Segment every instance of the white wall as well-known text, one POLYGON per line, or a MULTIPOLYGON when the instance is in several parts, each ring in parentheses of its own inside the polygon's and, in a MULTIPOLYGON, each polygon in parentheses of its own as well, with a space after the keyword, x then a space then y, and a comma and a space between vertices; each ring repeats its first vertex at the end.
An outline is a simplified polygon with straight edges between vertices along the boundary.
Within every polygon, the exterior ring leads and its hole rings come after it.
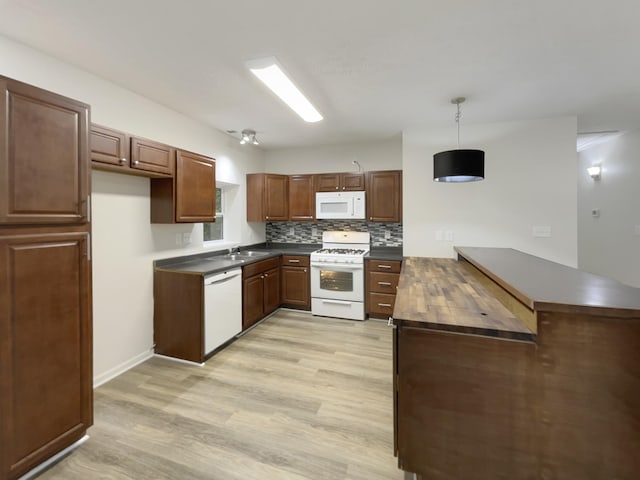
POLYGON ((578 252, 580 269, 611 277, 630 285, 640 288, 640 129, 624 134, 606 143, 594 146, 579 153, 578 182, 578 252), (601 180, 595 181, 588 175, 587 168, 596 164, 602 165, 601 180), (599 217, 593 217, 592 212, 593 208, 600 211, 599 217))
POLYGON ((358 167, 352 163, 354 160, 359 162, 363 171, 402 169, 402 141, 401 134, 384 141, 326 146, 310 148, 292 148, 266 151, 266 170, 270 173, 293 174, 358 171, 358 167))
MULTIPOLYGON (((154 259, 202 250, 202 225, 151 225, 149 218, 149 179, 102 172, 92 172, 92 187, 94 354, 94 380, 98 384, 148 356, 151 352, 153 335, 152 263, 154 259), (192 243, 176 247, 176 233, 192 233, 192 243)), ((216 158, 217 180, 237 185, 228 198, 225 222, 230 229, 225 233, 234 243, 247 244, 265 241, 264 224, 249 224, 245 221, 246 199, 245 173, 264 170, 264 153, 254 147, 243 147, 227 135, 102 79, 0 36, 0 74, 86 102, 92 106, 91 115, 94 122, 170 144, 216 158)))
POLYGON ((457 184, 438 183, 433 181, 433 154, 455 147, 455 127, 442 130, 415 129, 403 132, 403 162, 404 256, 453 257, 453 245, 510 247, 571 266, 577 266, 577 238, 576 117, 480 125, 461 125, 461 148, 482 148, 485 152, 485 181, 457 184), (550 238, 533 238, 532 226, 550 226, 552 234, 550 238))

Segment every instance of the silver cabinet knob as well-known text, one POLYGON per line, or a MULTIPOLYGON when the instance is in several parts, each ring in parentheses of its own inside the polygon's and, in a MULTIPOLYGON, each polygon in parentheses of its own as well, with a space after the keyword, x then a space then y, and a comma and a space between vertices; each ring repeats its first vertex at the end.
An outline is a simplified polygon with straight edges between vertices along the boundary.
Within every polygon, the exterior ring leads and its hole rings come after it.
POLYGON ((127 161, 128 160, 124 157, 120 159, 120 163, 123 164, 125 164, 127 161))
POLYGON ((138 160, 134 160, 133 163, 134 165, 138 165, 139 163, 139 161, 138 160))
POLYGON ((340 189, 338 188, 340 187, 336 186, 336 190, 340 189))

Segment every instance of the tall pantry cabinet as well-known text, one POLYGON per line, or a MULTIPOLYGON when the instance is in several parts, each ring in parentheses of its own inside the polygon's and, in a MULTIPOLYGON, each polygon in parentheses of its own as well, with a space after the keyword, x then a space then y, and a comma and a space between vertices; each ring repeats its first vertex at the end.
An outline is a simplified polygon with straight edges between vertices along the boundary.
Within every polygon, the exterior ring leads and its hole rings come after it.
POLYGON ((0 421, 0 480, 15 479, 81 438, 93 421, 90 209, 89 154, 89 105, 0 76, 0 421))

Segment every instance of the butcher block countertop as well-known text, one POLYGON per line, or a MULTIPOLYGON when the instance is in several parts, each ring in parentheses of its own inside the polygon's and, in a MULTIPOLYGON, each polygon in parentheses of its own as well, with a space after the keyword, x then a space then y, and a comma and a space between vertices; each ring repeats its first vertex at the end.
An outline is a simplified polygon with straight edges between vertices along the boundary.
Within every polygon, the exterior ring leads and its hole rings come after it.
POLYGON ((529 341, 535 341, 535 332, 509 310, 484 287, 468 269, 466 265, 453 259, 414 257, 405 257, 400 275, 393 315, 395 324, 403 321, 403 325, 465 333, 529 341))
POLYGON ((511 249, 498 248, 455 247, 460 259, 406 257, 403 262, 393 315, 395 324, 455 332, 535 342, 537 331, 537 313, 544 311, 636 318, 640 318, 640 290, 600 276, 587 273, 511 249))

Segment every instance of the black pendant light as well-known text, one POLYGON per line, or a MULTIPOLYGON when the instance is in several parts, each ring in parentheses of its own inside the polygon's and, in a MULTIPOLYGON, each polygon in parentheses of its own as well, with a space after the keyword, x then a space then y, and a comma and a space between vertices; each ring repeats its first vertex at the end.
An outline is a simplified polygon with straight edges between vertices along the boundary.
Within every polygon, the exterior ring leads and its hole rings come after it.
POLYGON ((434 156, 434 181, 441 182, 467 182, 484 180, 484 151, 471 149, 459 149, 460 131, 460 104, 465 101, 465 97, 458 97, 451 100, 451 103, 457 105, 457 111, 455 119, 457 124, 457 149, 436 153, 434 156))

